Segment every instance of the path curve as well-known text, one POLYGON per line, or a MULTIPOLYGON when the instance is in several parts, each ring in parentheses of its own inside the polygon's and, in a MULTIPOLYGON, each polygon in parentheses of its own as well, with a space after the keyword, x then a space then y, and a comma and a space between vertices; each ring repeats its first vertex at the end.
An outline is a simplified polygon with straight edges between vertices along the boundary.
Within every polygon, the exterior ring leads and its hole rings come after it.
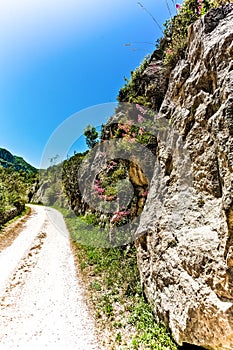
POLYGON ((84 299, 82 287, 76 276, 74 260, 70 246, 69 237, 62 215, 54 209, 33 205, 33 213, 28 220, 25 227, 13 243, 0 254, 0 350, 28 349, 85 350, 95 350, 100 349, 95 335, 94 321, 89 313, 84 299), (60 229, 62 226, 62 234, 60 229))

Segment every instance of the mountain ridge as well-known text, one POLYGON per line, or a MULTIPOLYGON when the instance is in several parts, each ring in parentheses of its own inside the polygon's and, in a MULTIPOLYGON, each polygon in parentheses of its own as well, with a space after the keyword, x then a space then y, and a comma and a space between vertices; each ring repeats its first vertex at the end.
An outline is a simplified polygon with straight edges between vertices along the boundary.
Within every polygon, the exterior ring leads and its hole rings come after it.
POLYGON ((4 167, 5 168, 13 168, 13 170, 18 171, 22 170, 27 173, 36 173, 39 171, 36 168, 27 162, 25 161, 23 157, 14 155, 8 150, 0 147, 0 165, 4 167))

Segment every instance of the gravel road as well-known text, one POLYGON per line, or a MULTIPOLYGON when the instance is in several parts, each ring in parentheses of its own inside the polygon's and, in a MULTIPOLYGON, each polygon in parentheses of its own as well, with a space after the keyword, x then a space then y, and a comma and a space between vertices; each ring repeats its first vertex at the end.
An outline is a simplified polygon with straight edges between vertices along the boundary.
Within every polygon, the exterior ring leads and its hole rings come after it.
POLYGON ((66 228, 61 214, 53 209, 40 206, 32 206, 33 212, 19 236, 14 240, 13 244, 0 253, 0 350, 18 349, 27 350, 46 349, 89 350, 100 349, 95 333, 94 322, 86 306, 81 282, 77 279, 73 257, 66 228))

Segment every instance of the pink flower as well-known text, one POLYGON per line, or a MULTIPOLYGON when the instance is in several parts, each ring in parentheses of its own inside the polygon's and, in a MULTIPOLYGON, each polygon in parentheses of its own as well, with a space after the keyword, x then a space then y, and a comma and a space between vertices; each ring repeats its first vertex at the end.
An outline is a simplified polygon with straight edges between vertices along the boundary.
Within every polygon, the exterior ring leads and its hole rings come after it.
POLYGON ((138 110, 139 111, 143 114, 147 113, 146 112, 146 111, 143 107, 138 104, 136 104, 136 107, 138 110))
POLYGON ((197 0, 198 4, 199 4, 197 10, 198 15, 201 15, 203 7, 204 7, 203 0, 197 0))
POLYGON ((142 123, 144 120, 143 115, 142 117, 139 113, 138 118, 138 123, 142 123))
POLYGON ((94 189, 97 194, 100 195, 104 193, 105 191, 105 189, 99 187, 99 180, 95 180, 96 184, 94 185, 94 189))
POLYGON ((139 133, 141 136, 144 132, 144 129, 141 127, 140 126, 139 133))
POLYGON ((136 133, 132 133, 133 138, 137 137, 136 136, 136 133))
POLYGON ((177 3, 176 6, 176 10, 180 10, 182 6, 181 5, 177 3))
POLYGON ((202 5, 199 5, 197 11, 198 15, 200 15, 202 11, 202 5))
POLYGON ((153 72, 157 71, 156 70, 156 64, 154 62, 151 66, 153 72))
POLYGON ((125 132, 126 133, 130 132, 129 131, 129 126, 125 124, 119 124, 119 128, 125 132))
POLYGON ((143 192, 142 197, 147 197, 149 191, 147 190, 143 192))
POLYGON ((126 211, 120 211, 114 212, 114 214, 112 218, 110 219, 110 223, 113 223, 119 221, 124 217, 130 214, 130 210, 126 211))
POLYGON ((173 50, 171 49, 167 49, 166 52, 166 54, 173 54, 173 50))

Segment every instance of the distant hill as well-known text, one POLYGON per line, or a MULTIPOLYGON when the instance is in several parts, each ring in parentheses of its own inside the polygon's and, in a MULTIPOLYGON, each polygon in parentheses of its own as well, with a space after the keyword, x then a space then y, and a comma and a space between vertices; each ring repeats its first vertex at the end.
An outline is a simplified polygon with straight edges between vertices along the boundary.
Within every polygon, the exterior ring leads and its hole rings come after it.
POLYGON ((13 155, 7 150, 3 148, 0 148, 0 165, 4 167, 5 168, 11 168, 15 170, 15 171, 19 171, 22 170, 27 173, 37 173, 38 171, 38 169, 37 169, 28 163, 21 157, 13 155))

